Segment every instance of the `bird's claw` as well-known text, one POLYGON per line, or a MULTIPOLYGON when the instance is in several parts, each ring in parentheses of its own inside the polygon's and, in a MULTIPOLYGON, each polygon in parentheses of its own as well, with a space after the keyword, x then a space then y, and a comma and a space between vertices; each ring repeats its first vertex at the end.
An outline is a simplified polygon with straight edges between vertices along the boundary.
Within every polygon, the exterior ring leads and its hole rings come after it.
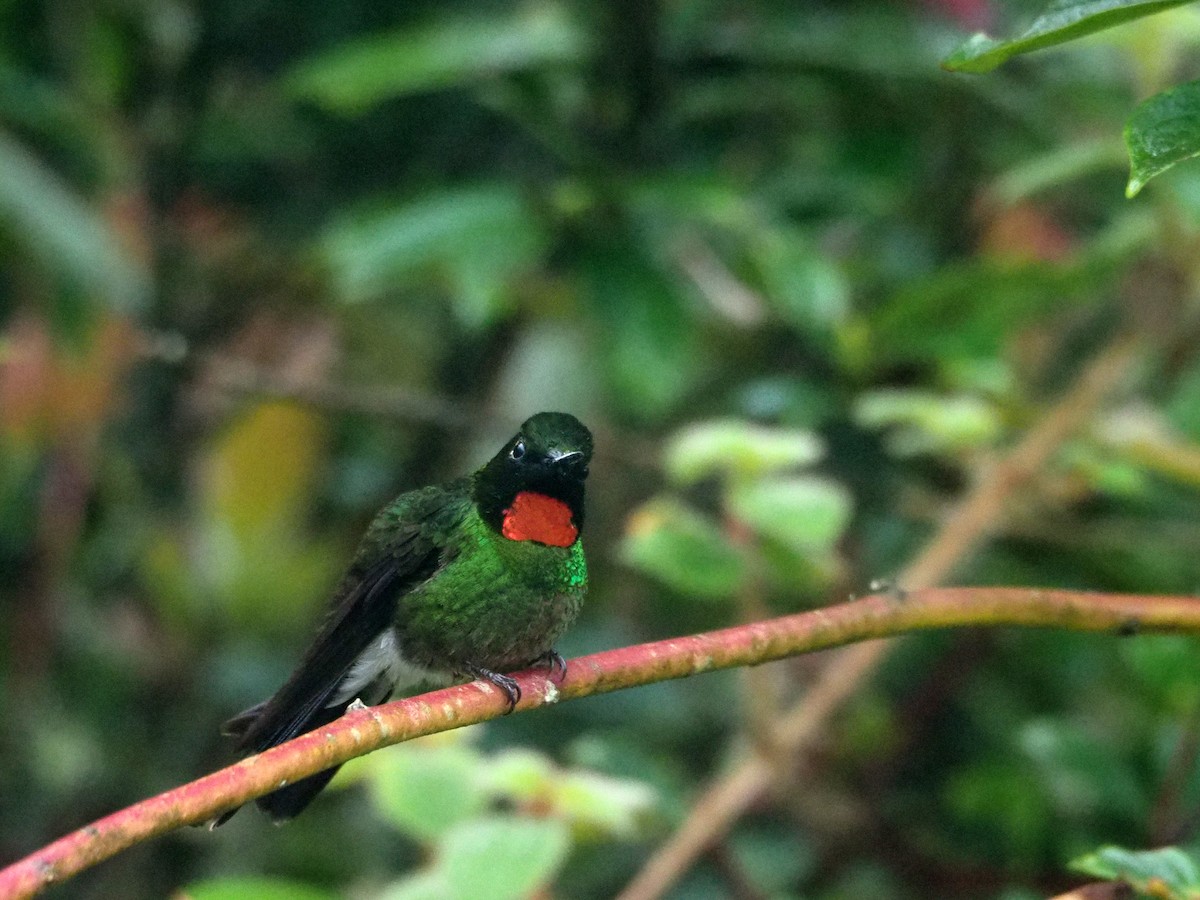
POLYGON ((505 696, 508 702, 508 708, 506 713, 511 713, 521 698, 522 692, 518 682, 510 676, 480 667, 467 665, 465 668, 472 677, 489 682, 501 691, 505 696))
POLYGON ((559 683, 565 678, 567 671, 567 662, 564 657, 555 650, 552 649, 534 659, 532 665, 536 666, 541 665, 547 665, 549 678, 552 682, 559 683), (555 678, 556 669, 558 672, 558 678, 555 678))

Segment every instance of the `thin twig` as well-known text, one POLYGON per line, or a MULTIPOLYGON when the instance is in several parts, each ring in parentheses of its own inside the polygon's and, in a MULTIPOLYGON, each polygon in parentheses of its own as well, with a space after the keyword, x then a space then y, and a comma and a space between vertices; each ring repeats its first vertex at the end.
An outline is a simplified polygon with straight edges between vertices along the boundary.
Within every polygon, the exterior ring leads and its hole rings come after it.
POLYGON ((379 419, 426 423, 456 430, 466 430, 477 424, 481 418, 478 413, 446 398, 424 393, 405 386, 349 386, 326 383, 299 382, 235 357, 223 356, 213 358, 214 364, 207 369, 207 375, 214 387, 226 392, 275 399, 286 399, 319 409, 368 416, 379 419))
MULTIPOLYGON (((542 671, 519 672, 522 711, 561 701, 739 666, 754 665, 802 653, 920 630, 968 626, 1058 627, 1123 635, 1139 632, 1179 632, 1200 634, 1200 601, 1190 597, 1161 597, 1022 588, 944 588, 913 592, 902 597, 887 592, 832 607, 703 634, 612 650, 573 660, 560 685, 549 682, 542 671)), ((200 824, 283 785, 380 748, 421 736, 493 719, 505 713, 508 701, 491 685, 475 682, 349 713, 332 724, 198 780, 109 815, 45 847, 0 872, 0 898, 27 898, 143 841, 186 825, 200 824)), ((739 779, 756 770, 743 767, 739 779)))
MULTIPOLYGON (((424 424, 455 432, 472 431, 484 423, 516 425, 465 401, 400 384, 349 384, 295 377, 245 358, 226 353, 191 350, 183 338, 173 334, 146 332, 142 336, 139 353, 144 360, 175 366, 187 364, 203 372, 203 384, 211 390, 238 397, 288 401, 326 413, 364 416, 383 421, 424 424)), ((598 445, 598 456, 629 468, 655 470, 659 467, 659 446, 654 441, 635 434, 617 430, 604 422, 590 425, 598 445)))
POLYGON ((187 365, 202 371, 210 386, 225 393, 275 399, 284 399, 325 411, 371 416, 379 419, 426 423, 452 429, 467 429, 478 423, 480 417, 475 410, 465 408, 462 402, 407 386, 343 385, 289 376, 277 370, 231 354, 193 348, 184 337, 177 333, 145 330, 140 333, 139 352, 142 359, 171 366, 187 365))
MULTIPOLYGON (((1106 346, 1091 362, 1059 402, 1049 409, 1011 452, 988 472, 961 501, 925 549, 897 578, 898 590, 919 590, 944 580, 1004 518, 1007 502, 1017 491, 1035 477, 1060 446, 1084 425, 1104 400, 1122 381, 1138 354, 1140 341, 1123 335, 1106 346)), ((654 900, 666 892, 702 853, 769 789, 776 771, 769 761, 753 753, 702 793, 680 828, 664 843, 620 894, 618 900, 654 900)), ((796 754, 818 734, 827 720, 856 692, 860 684, 876 670, 890 646, 887 641, 860 643, 834 656, 817 677, 801 701, 780 720, 772 750, 796 754)))

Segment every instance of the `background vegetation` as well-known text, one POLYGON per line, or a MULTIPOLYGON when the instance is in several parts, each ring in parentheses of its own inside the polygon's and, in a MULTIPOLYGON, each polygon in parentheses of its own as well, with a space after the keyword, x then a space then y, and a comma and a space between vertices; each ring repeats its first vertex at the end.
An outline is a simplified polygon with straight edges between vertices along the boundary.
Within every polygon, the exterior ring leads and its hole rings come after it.
MULTIPOLYGON (((1200 585, 1200 165, 1180 165, 1128 200, 1121 128, 1141 100, 1198 75, 1200 16, 1186 5, 977 77, 937 67, 974 28, 1018 34, 1040 3, 924 2, 298 2, 7 0, 0 8, 0 853, 6 862, 93 818, 229 762, 219 722, 272 690, 291 668, 365 522, 393 493, 472 469, 533 410, 570 409, 598 432, 587 536, 594 585, 584 617, 560 648, 568 656, 829 603, 905 571, 979 485, 1003 484, 983 501, 977 546, 947 561, 953 581, 1187 594, 1200 585), (1027 434, 1049 434, 1037 467, 1014 467, 1012 449, 1027 434)), ((1039 897, 1074 883, 1067 862, 1104 844, 1195 846, 1200 818, 1200 654, 1188 639, 980 631, 909 637, 844 685, 846 695, 798 753, 776 753, 775 723, 837 664, 832 654, 579 701, 380 753, 348 768, 340 789, 282 830, 245 811, 218 832, 179 832, 106 863, 58 892, 79 897, 253 896, 397 898, 614 895, 683 821, 705 785, 756 754, 774 761, 771 785, 680 877, 675 897, 1039 897)))

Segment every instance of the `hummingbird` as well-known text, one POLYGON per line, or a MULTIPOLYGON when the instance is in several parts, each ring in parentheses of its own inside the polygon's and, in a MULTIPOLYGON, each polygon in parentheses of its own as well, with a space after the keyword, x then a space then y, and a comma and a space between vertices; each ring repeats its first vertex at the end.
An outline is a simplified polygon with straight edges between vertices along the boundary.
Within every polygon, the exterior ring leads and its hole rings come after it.
MULTIPOLYGON (((258 753, 336 720, 353 704, 376 705, 423 684, 442 685, 466 678, 487 680, 506 697, 510 712, 522 696, 518 683, 506 673, 541 663, 565 675, 566 663, 553 646, 579 612, 587 587, 587 569, 580 539, 584 518, 584 486, 593 449, 592 434, 577 418, 567 413, 543 412, 530 417, 496 455, 472 475, 401 494, 380 511, 369 526, 349 568, 334 591, 329 611, 298 667, 273 696, 226 722, 222 732, 236 738, 240 755, 258 753)), ((336 766, 259 797, 255 803, 276 822, 286 821, 304 810, 338 770, 336 766)), ((232 809, 214 822, 219 826, 237 811, 232 809)))

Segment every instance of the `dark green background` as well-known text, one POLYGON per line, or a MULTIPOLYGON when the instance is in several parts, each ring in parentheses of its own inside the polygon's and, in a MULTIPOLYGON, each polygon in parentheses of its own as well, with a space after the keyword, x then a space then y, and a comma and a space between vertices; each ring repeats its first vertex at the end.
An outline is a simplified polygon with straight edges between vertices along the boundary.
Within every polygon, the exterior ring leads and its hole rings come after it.
MULTIPOLYGON (((902 569, 954 504, 1123 328, 1144 340, 1126 380, 1002 514, 984 548, 959 566, 954 581, 1188 594, 1200 585, 1199 167, 1185 164, 1127 202, 1120 128, 1138 99, 1197 74, 1198 19, 1186 9, 1010 64, 989 76, 948 75, 937 64, 975 26, 1011 33, 1037 4, 922 2, 250 2, 3 0, 0 12, 0 861, 9 861, 94 818, 231 761, 218 724, 276 686, 299 655, 326 596, 370 515, 395 492, 470 470, 537 408, 570 409, 597 431, 587 538, 594 583, 586 612, 560 650, 573 655, 834 602, 902 569), (756 472, 748 423, 818 435, 824 456, 799 467, 803 491, 764 511, 782 476, 756 472), (717 419, 749 450, 720 473, 683 483, 662 451, 692 424, 717 419)), ((907 638, 825 729, 802 765, 689 872, 676 897, 1034 897, 1070 885, 1066 861, 1108 842, 1137 847, 1194 841, 1200 800, 1200 655, 1194 641, 991 630, 907 638)), ((509 746, 530 745, 571 771, 592 769, 654 789, 629 834, 572 824, 570 851, 545 896, 610 897, 681 820, 700 787, 744 751, 766 688, 729 672, 555 707, 491 724, 477 741, 482 766, 509 746)), ((57 891, 57 897, 156 897, 198 882, 259 874, 368 898, 438 854, 359 788, 333 793, 284 830, 245 812, 217 833, 189 829, 136 848, 57 891)), ((785 706, 801 695, 815 663, 803 659, 764 670, 785 706)))

